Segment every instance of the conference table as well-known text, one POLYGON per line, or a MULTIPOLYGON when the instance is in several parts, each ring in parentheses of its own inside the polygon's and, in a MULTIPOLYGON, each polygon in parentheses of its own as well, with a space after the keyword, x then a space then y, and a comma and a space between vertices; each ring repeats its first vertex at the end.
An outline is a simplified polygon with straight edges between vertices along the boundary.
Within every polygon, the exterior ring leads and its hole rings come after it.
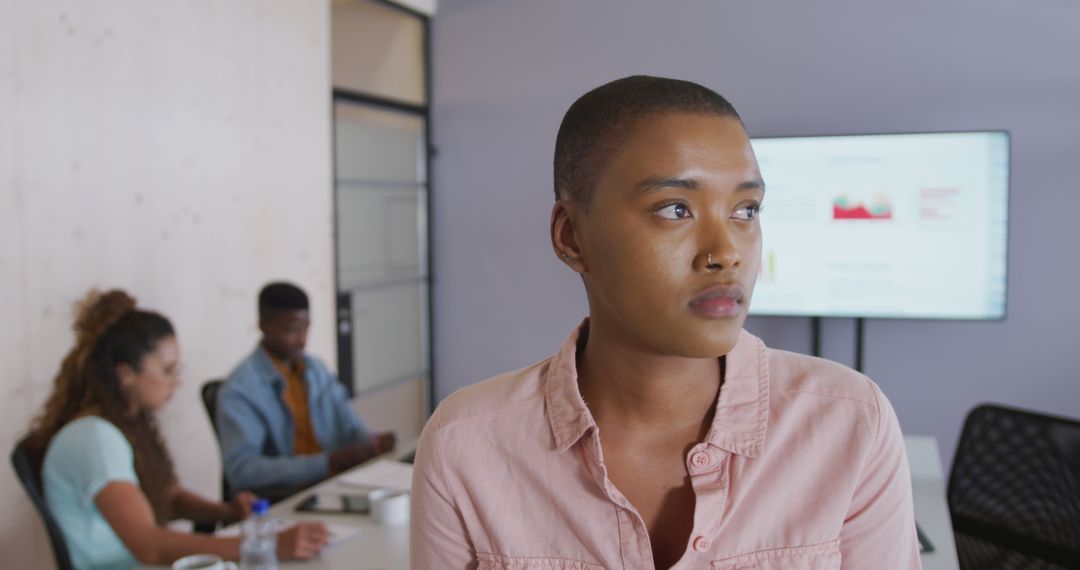
MULTIPOLYGON (((271 509, 271 515, 286 522, 311 520, 323 522, 335 529, 356 529, 358 533, 342 542, 328 546, 318 557, 307 561, 283 562, 278 565, 283 569, 328 570, 346 569, 355 570, 409 570, 409 523, 383 526, 376 523, 370 515, 310 513, 295 510, 302 501, 313 494, 320 495, 348 495, 370 490, 376 486, 363 487, 346 482, 355 472, 373 466, 369 463, 358 467, 277 503, 271 509)), ((376 458, 371 462, 393 460, 412 455, 415 445, 400 446, 405 451, 376 458)), ((411 481, 395 481, 399 485, 408 487, 411 481)))
POLYGON ((951 523, 945 492, 945 480, 936 439, 931 436, 906 435, 905 443, 912 479, 914 508, 916 521, 934 548, 932 552, 924 552, 921 556, 924 570, 958 570, 959 566, 951 523))
MULTIPOLYGON (((337 529, 354 529, 355 536, 328 547, 316 559, 300 562, 284 562, 279 565, 284 569, 329 570, 345 569, 356 570, 407 570, 409 566, 409 524, 381 526, 368 515, 311 513, 297 512, 296 507, 311 494, 333 495, 340 494, 356 494, 364 489, 348 482, 350 475, 372 465, 368 464, 323 482, 314 487, 282 501, 272 507, 271 515, 284 521, 320 520, 337 529)), ((911 469, 916 520, 934 547, 933 551, 921 554, 924 570, 959 570, 950 519, 945 496, 944 478, 936 440, 929 436, 904 436, 911 469)), ((372 461, 390 460, 410 454, 406 452, 395 456, 385 455, 372 461)), ((402 449, 412 450, 408 445, 402 449)))

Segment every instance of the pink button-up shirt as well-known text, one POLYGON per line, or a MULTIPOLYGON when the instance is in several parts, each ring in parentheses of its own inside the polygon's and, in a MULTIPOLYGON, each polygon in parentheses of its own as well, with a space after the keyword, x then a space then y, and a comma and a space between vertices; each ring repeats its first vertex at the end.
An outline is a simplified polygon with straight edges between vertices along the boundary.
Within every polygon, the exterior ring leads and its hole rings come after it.
MULTIPOLYGON (((874 383, 846 367, 821 359, 766 348, 760 340, 744 331, 726 361, 726 371, 713 422, 704 440, 691 447, 684 461, 696 496, 693 530, 677 569, 837 569, 879 570, 920 568, 908 469, 900 428, 890 404, 874 383)), ((424 429, 416 459, 413 484, 412 563, 413 569, 652 569, 654 565, 647 528, 637 511, 606 476, 598 429, 578 390, 575 357, 578 332, 574 331, 555 356, 523 370, 507 373, 458 391, 440 405, 424 429)))

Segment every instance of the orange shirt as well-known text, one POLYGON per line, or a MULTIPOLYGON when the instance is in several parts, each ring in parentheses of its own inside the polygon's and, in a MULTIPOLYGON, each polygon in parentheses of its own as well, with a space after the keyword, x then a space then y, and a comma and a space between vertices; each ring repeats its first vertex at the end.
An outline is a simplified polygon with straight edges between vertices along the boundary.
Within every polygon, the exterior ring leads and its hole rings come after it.
POLYGON ((291 366, 287 363, 271 356, 271 359, 285 381, 285 388, 282 394, 282 400, 292 415, 294 422, 294 445, 293 454, 298 455, 308 455, 320 453, 322 450, 317 440, 311 420, 304 378, 304 369, 301 361, 291 366))

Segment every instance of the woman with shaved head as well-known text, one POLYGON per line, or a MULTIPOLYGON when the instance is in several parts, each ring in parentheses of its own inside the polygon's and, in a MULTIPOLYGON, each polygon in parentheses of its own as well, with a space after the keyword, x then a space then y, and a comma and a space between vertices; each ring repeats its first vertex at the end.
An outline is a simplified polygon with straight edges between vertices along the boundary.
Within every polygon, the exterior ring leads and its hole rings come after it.
POLYGON ((567 111, 556 140, 551 240, 555 255, 584 281, 590 313, 549 360, 462 389, 441 403, 423 432, 413 476, 413 568, 611 568, 911 569, 920 567, 908 471, 900 428, 889 402, 870 379, 833 362, 771 349, 743 329, 758 272, 761 250, 760 214, 766 187, 741 119, 725 98, 698 84, 671 79, 637 76, 613 81, 582 96, 567 111))

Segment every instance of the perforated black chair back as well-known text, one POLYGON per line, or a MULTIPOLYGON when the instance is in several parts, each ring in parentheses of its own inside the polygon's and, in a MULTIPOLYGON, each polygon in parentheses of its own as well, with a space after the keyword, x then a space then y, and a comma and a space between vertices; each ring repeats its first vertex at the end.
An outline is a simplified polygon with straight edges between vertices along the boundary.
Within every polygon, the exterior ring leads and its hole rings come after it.
POLYGON ((1080 568, 1080 421, 988 404, 976 407, 966 418, 951 470, 947 493, 961 569, 985 570, 1060 570, 1080 568))
POLYGON ((201 397, 212 426, 216 435, 218 432, 218 428, 216 420, 216 405, 218 393, 224 384, 224 380, 218 379, 211 379, 201 386, 201 397))
POLYGON ((30 455, 26 437, 18 441, 11 455, 11 462, 20 481, 45 525, 50 541, 58 570, 73 570, 68 548, 62 533, 45 500, 41 486, 41 475, 30 455))
MULTIPOLYGON (((216 406, 218 394, 220 390, 224 385, 225 381, 221 379, 211 379, 202 385, 201 390, 201 398, 209 418, 216 437, 219 435, 216 417, 216 406)), ((230 493, 225 476, 223 472, 221 482, 221 496, 223 501, 228 501, 230 498, 230 493)), ((208 533, 213 531, 216 525, 204 524, 200 523, 195 525, 195 531, 208 533)))

